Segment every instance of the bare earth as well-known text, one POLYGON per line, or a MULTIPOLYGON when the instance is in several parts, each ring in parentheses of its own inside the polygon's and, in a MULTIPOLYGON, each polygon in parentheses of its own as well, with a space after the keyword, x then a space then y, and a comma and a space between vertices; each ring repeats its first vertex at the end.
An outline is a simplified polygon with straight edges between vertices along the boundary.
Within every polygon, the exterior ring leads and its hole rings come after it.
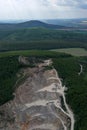
MULTIPOLYGON (((14 94, 15 96, 14 100, 11 101, 7 103, 0 107, 0 130, 74 130, 74 118, 73 113, 68 106, 66 102, 65 93, 65 86, 62 86, 62 83, 58 75, 57 76, 57 71, 54 69, 48 70, 44 69, 43 65, 44 66, 46 66, 52 63, 51 60, 47 60, 42 63, 37 64, 37 66, 33 68, 25 68, 23 71, 23 73, 27 74, 27 78, 25 80, 22 85, 19 85, 14 94), (63 102, 65 106, 66 110, 64 110, 62 106, 61 97, 63 98, 63 102)), ((23 62, 25 63, 24 59, 23 62)))

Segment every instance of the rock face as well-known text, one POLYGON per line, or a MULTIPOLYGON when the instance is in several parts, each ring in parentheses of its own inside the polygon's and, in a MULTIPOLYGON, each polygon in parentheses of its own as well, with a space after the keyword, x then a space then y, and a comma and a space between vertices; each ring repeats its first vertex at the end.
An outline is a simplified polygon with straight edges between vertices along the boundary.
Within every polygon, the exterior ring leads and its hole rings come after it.
MULTIPOLYGON (((71 120, 70 116, 68 112, 63 110, 62 106, 61 96, 62 98, 62 93, 64 92, 64 88, 61 88, 61 83, 57 76, 56 71, 57 70, 53 69, 48 70, 44 69, 43 65, 41 63, 40 67, 28 68, 26 68, 23 70, 26 75, 27 73, 27 77, 24 81, 16 90, 14 94, 15 96, 14 100, 11 101, 7 103, 0 107, 0 130, 70 130, 71 126, 71 120)), ((48 62, 43 62, 46 63, 48 62)))

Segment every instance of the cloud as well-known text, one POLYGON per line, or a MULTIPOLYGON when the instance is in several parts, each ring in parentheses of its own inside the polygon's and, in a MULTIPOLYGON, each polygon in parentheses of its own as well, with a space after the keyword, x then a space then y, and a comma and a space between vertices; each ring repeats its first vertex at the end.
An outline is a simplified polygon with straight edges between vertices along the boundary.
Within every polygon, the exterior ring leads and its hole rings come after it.
POLYGON ((49 2, 47 3, 52 4, 58 6, 66 6, 71 7, 80 8, 87 9, 87 0, 46 0, 46 2, 49 2))
POLYGON ((0 0, 0 19, 47 19, 52 18, 50 19, 55 18, 71 18, 76 17, 74 18, 79 17, 87 17, 86 15, 87 13, 87 0, 0 0))

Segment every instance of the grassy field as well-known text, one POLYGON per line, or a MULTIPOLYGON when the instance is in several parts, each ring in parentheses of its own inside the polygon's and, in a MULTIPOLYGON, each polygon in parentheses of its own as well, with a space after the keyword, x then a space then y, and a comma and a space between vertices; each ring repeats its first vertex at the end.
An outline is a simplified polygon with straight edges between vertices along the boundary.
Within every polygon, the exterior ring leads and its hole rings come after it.
POLYGON ((29 56, 42 57, 56 57, 56 58, 60 56, 63 57, 67 57, 67 56, 71 57, 71 55, 69 54, 66 55, 63 53, 54 52, 41 50, 22 50, 20 51, 12 51, 4 52, 0 52, 0 57, 4 57, 13 56, 17 56, 21 55, 25 56, 29 56))
POLYGON ((85 49, 81 48, 69 48, 65 49, 54 49, 51 51, 60 52, 73 55, 74 56, 87 56, 87 51, 85 49))

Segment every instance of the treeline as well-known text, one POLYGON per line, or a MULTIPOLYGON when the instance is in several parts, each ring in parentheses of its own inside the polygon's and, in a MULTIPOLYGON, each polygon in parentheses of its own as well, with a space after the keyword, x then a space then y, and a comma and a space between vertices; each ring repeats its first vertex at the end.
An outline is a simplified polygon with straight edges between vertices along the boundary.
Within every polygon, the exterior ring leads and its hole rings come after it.
POLYGON ((50 41, 43 41, 29 42, 11 42, 13 43, 9 42, 0 42, 0 52, 8 51, 21 50, 48 50, 52 49, 67 48, 83 48, 87 49, 87 43, 75 42, 65 41, 61 40, 55 41, 50 40, 52 41, 48 40, 50 41))

